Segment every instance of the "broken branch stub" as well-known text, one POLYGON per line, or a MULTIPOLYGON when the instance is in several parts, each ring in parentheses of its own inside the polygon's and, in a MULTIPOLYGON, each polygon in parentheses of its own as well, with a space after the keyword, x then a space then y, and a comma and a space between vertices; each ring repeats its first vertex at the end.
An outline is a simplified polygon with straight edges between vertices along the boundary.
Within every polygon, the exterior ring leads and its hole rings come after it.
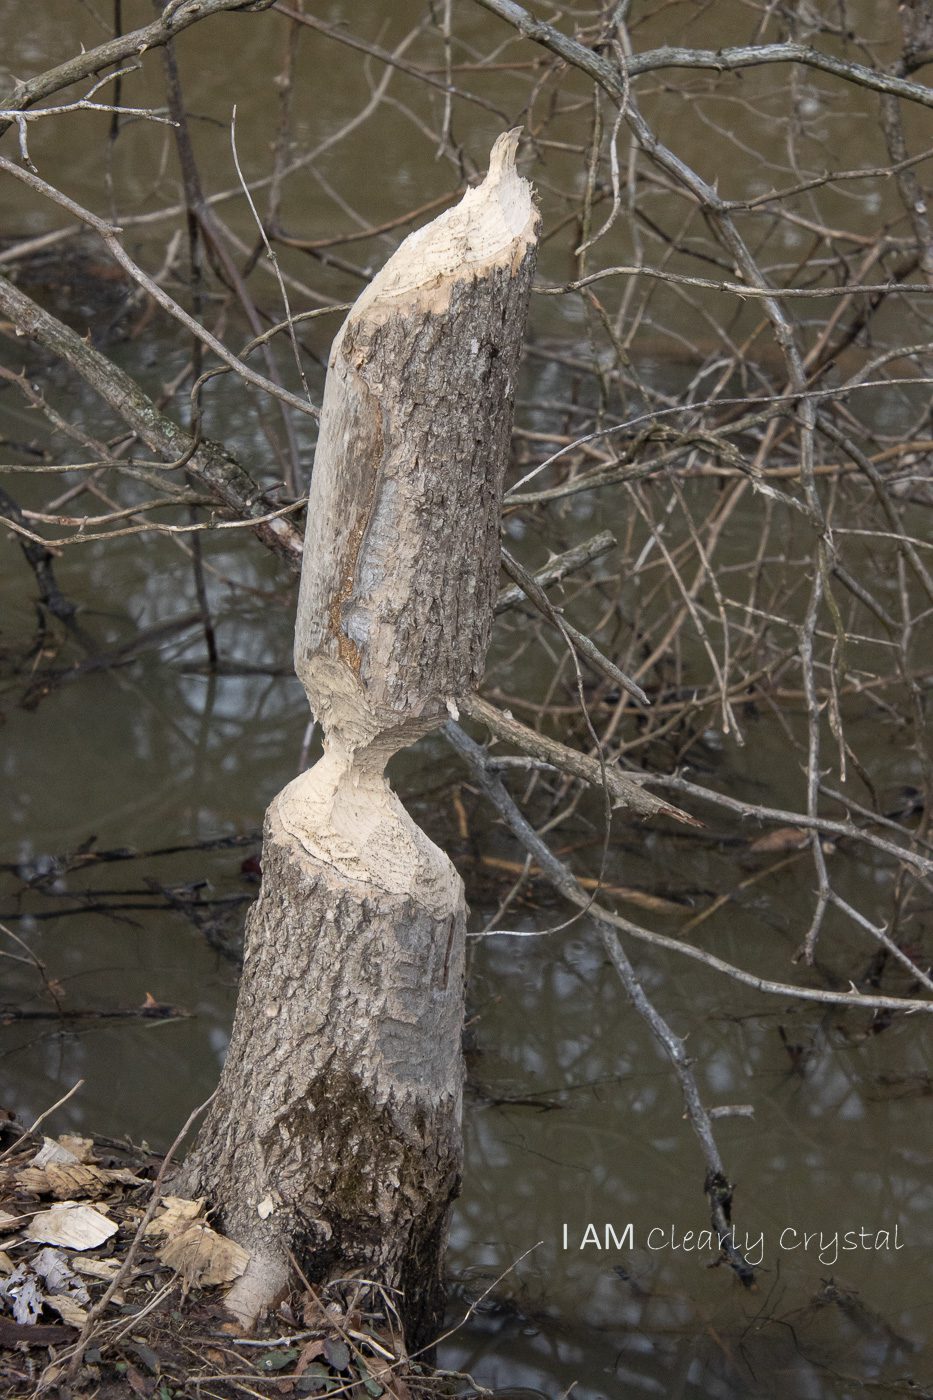
POLYGON ((410 1345, 428 1341, 443 1312, 442 1266, 449 1208, 458 1188, 461 1154, 464 903, 462 884, 451 862, 410 819, 383 776, 388 757, 447 719, 448 704, 474 691, 482 673, 498 587, 500 504, 511 429, 512 403, 535 255, 538 221, 529 186, 515 170, 516 131, 496 141, 487 178, 458 205, 407 239, 352 309, 331 350, 309 509, 295 642, 295 665, 325 735, 323 758, 275 798, 267 813, 261 894, 248 919, 246 956, 231 1043, 216 1100, 182 1176, 184 1194, 209 1194, 227 1233, 251 1253, 227 1303, 245 1325, 285 1289, 292 1252, 314 1282, 357 1268, 400 1292, 410 1345))

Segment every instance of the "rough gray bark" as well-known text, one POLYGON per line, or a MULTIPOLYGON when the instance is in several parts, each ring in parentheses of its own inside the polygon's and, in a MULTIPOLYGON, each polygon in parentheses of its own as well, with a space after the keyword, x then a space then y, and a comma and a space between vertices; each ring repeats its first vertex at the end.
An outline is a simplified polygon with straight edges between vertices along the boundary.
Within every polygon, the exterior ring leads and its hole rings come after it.
POLYGON ((261 896, 248 921, 245 965, 231 1044, 217 1097, 184 1173, 182 1189, 210 1195, 228 1232, 251 1252, 250 1263, 227 1303, 246 1325, 288 1285, 290 1251, 313 1280, 357 1268, 400 1293, 409 1342, 429 1340, 443 1306, 442 1267, 448 1215, 459 1181, 465 905, 461 881, 449 860, 412 821, 389 787, 383 771, 390 755, 440 724, 481 677, 496 598, 502 482, 511 428, 512 400, 534 260, 537 220, 528 185, 514 171, 515 131, 496 142, 486 182, 431 224, 408 238, 353 308, 332 348, 309 508, 295 642, 295 664, 326 737, 322 760, 282 791, 267 813, 261 896))

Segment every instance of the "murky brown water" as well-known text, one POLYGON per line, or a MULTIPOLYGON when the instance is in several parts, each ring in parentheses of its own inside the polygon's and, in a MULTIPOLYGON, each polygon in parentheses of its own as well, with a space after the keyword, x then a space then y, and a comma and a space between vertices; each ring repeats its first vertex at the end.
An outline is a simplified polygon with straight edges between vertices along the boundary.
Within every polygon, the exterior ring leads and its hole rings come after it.
MULTIPOLYGON (((929 1040, 903 1019, 876 1036, 836 1012, 767 998, 675 957, 633 948, 647 991, 688 1041, 710 1103, 754 1103, 756 1117, 722 1119, 716 1129, 761 1287, 751 1295, 682 1238, 707 1226, 701 1161, 665 1061, 630 1009, 594 937, 580 924, 550 938, 477 940, 471 954, 467 1173, 452 1233, 453 1317, 502 1272, 509 1276, 444 1348, 444 1362, 489 1385, 584 1400, 625 1395, 842 1397, 933 1380, 920 1351, 933 1321, 929 1040), (834 1252, 833 1235, 860 1229, 891 1232, 891 1249, 834 1252), (634 1236, 617 1249, 579 1248, 588 1223, 634 1236), (795 1072, 784 1040, 806 1047, 804 1072, 795 1072)), ((165 1145, 215 1084, 235 999, 236 968, 216 945, 233 946, 253 884, 240 867, 255 845, 175 853, 56 874, 53 858, 78 849, 149 851, 256 832, 268 799, 296 772, 308 718, 301 687, 290 675, 290 583, 253 542, 230 534, 205 543, 224 659, 282 674, 198 675, 204 647, 194 624, 124 668, 81 674, 20 708, 21 681, 2 695, 0 860, 20 866, 0 875, 0 914, 61 986, 66 1010, 134 1010, 151 997, 184 1013, 169 1019, 37 1020, 0 1025, 0 1100, 29 1118, 82 1076, 86 1084, 54 1122, 165 1145), (21 877, 45 873, 44 893, 22 894, 21 877), (169 887, 179 908, 146 911, 169 887)), ((268 82, 281 64, 281 26, 225 15, 187 36, 180 56, 210 189, 234 188, 227 123, 235 96, 241 159, 251 177, 267 169, 276 120, 268 82)), ((102 645, 116 646, 195 607, 189 559, 168 541, 136 538, 67 550, 57 572, 102 645)), ((111 177, 124 223, 178 200, 168 135, 138 123, 116 142, 110 178, 99 153, 105 116, 85 114, 67 124, 35 123, 30 146, 39 169, 103 213, 111 177)), ((457 173, 414 135, 411 109, 384 105, 316 166, 367 223, 390 218, 455 186, 457 173)), ((700 907, 751 873, 740 827, 713 812, 705 838, 618 822, 605 879, 700 907)), ((812 908, 812 868, 805 854, 725 904, 692 937, 726 959, 784 981, 812 908)), ((660 129, 707 175, 754 193, 785 177, 789 147, 779 123, 766 139, 733 93, 686 132, 682 93, 652 97, 660 129)), ((743 714, 744 749, 712 728, 690 755, 695 780, 750 801, 799 807, 802 783, 779 722, 765 709, 743 714)), ((508 885, 491 881, 459 834, 451 801, 464 776, 440 738, 399 759, 396 780, 422 824, 451 851, 465 875, 479 929, 508 885)), ((314 80, 296 94, 300 146, 318 147, 365 105, 383 69, 311 33, 314 80)), ((104 37, 91 6, 48 0, 40 7, 0 4, 8 69, 23 76, 104 37)), ((660 287, 632 352, 644 377, 676 393, 690 376, 688 346, 708 334, 702 293, 691 304, 660 287)), ((822 149, 851 166, 882 160, 872 103, 798 75, 799 101, 813 103, 810 160, 822 149)), ((921 781, 912 752, 867 703, 851 705, 850 736, 891 790, 921 781)), ((891 869, 841 845, 830 857, 836 888, 869 917, 884 922, 891 898, 891 869)), ((14 546, 4 542, 0 597, 3 655, 17 656, 35 634, 32 583, 14 546)), ((488 680, 506 694, 543 690, 551 663, 504 618, 488 680)), ((307 170, 290 182, 284 221, 303 237, 324 236, 353 222, 307 170)), ((258 464, 268 453, 243 396, 220 380, 212 391, 208 428, 258 464)), ((391 8, 329 3, 325 14, 388 49, 426 12, 416 0, 391 8)), ((626 535, 626 504, 599 492, 572 497, 554 513, 565 546, 607 525, 626 535)), ((677 15, 688 41, 716 47, 749 34, 744 7, 720 3, 677 15)), ((894 214, 893 192, 826 195, 819 216, 870 229, 894 214)), ((537 300, 531 338, 574 345, 582 333, 577 305, 537 300)), ((168 381, 180 366, 147 337, 114 350, 151 388, 168 381)), ((295 256, 282 263, 322 296, 352 299, 361 279, 295 256)), ((60 226, 48 207, 15 189, 0 232, 21 235, 60 226)), ((524 401, 578 393, 566 368, 529 357, 524 401)), ((4 960, 4 1004, 50 1010, 32 969, 4 960)), ((0 432, 19 444, 42 435, 34 415, 7 390, 0 392, 0 432)), ((510 927, 548 927, 564 917, 542 884, 508 916, 510 927)), ((513 862, 522 856, 464 791, 480 852, 513 862)), ((865 950, 848 925, 832 918, 823 955, 842 974, 865 950)), ((766 125, 790 78, 774 68, 744 77, 766 125)), ((168 224, 140 224, 127 236, 141 262, 157 267, 168 224)), ((745 559, 759 508, 750 498, 737 514, 726 552, 745 559)), ((599 841, 600 804, 586 799, 560 836, 599 841)), ((99 432, 99 406, 53 373, 58 406, 85 414, 99 432)), ((496 115, 469 107, 470 149, 478 155, 501 126, 496 115)), ((364 270, 382 261, 395 235, 339 250, 364 270)), ((489 48, 490 18, 464 5, 457 32, 489 48)), ((159 65, 152 62, 123 100, 161 102, 159 65)), ((555 280, 572 272, 565 240, 547 244, 541 274, 555 280)), ((638 30, 639 48, 670 37, 670 6, 638 30)), ((762 227, 762 240, 785 240, 787 261, 803 256, 806 234, 762 227)), ((254 237, 242 200, 219 206, 244 241, 254 237)), ((549 152, 555 187, 580 165, 579 153, 549 152)), ((882 42, 891 7, 865 4, 860 15, 882 42)), ((572 110, 550 132, 570 145, 587 139, 572 110)), ((467 72, 464 85, 502 102, 496 78, 467 72)), ((420 112, 425 98, 397 77, 387 91, 420 112)), ((512 522, 514 542, 537 562, 542 545, 512 522)), ((549 432, 555 420, 525 406, 519 422, 549 432)), ((630 253, 626 221, 612 233, 616 260, 630 253)), ((317 322, 308 340, 323 355, 333 328, 317 322)), ((147 5, 124 4, 126 26, 149 19, 147 5)), ((637 914, 651 927, 675 932, 678 918, 637 914)), ((759 317, 745 307, 732 329, 737 341, 759 317)), ((40 500, 37 484, 16 482, 23 501, 40 500)), ((314 438, 299 424, 304 462, 309 465, 314 438)), ((544 190, 545 218, 555 218, 561 201, 544 190)), ((929 518, 917 511, 912 532, 929 535, 929 518)), ((37 361, 4 348, 14 369, 37 361)))

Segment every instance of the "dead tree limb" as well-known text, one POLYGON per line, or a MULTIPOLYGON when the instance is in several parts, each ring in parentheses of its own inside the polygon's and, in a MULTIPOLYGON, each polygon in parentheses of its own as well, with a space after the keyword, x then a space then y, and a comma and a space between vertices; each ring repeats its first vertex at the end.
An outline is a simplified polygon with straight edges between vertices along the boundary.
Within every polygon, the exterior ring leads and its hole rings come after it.
MULTIPOLYGON (((67 623, 72 623, 76 609, 75 604, 62 593, 56 580, 53 563, 54 555, 43 545, 23 535, 19 541, 24 556, 34 574, 39 591, 39 600, 54 616, 67 623)), ((27 529, 26 520, 17 502, 0 485, 0 515, 27 529)))
POLYGON ((496 737, 519 748, 522 752, 549 763, 594 787, 606 787, 613 807, 625 807, 643 817, 669 816, 685 824, 703 826, 698 819, 645 791, 638 776, 623 772, 613 763, 601 765, 598 759, 529 728, 482 697, 474 695, 466 698, 459 708, 473 720, 484 725, 496 737))

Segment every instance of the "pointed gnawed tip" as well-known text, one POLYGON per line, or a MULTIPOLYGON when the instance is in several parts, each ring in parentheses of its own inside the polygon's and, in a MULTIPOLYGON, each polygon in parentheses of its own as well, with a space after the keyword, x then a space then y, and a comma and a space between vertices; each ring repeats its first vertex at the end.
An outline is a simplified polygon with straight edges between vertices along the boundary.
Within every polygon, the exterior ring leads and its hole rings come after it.
MULTIPOLYGON (((522 128, 517 127, 500 135, 491 150, 488 174, 484 182, 467 190, 459 203, 407 237, 353 306, 347 323, 398 309, 401 299, 421 292, 423 308, 429 303, 435 315, 446 308, 452 286, 467 278, 475 281, 496 266, 507 263, 514 272, 528 248, 537 241, 538 219, 531 184, 517 172, 515 159, 522 128)), ((339 336, 332 349, 332 361, 340 343, 339 336)))
POLYGON ((515 173, 515 161, 519 141, 523 128, 519 126, 499 135, 491 149, 487 181, 496 182, 507 179, 515 173))

